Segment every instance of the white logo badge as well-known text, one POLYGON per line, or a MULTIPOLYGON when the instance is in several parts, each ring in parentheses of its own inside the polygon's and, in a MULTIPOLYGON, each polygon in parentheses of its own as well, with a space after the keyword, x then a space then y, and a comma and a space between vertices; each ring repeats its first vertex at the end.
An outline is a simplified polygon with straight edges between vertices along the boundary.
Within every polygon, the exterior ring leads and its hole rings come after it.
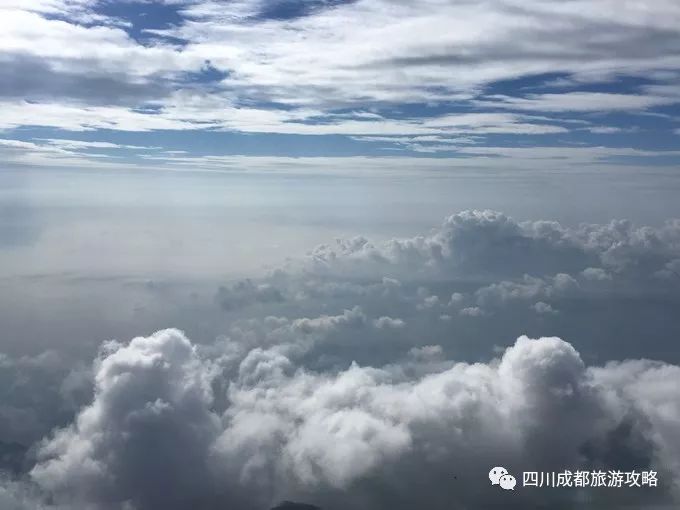
POLYGON ((514 490, 516 484, 516 480, 514 476, 508 473, 507 469, 500 467, 494 467, 489 473, 489 479, 492 485, 500 485, 501 488, 505 490, 514 490))
POLYGON ((501 467, 494 467, 489 473, 489 480, 491 481, 492 485, 498 485, 500 482, 500 478, 504 475, 508 474, 508 472, 505 468, 501 467))

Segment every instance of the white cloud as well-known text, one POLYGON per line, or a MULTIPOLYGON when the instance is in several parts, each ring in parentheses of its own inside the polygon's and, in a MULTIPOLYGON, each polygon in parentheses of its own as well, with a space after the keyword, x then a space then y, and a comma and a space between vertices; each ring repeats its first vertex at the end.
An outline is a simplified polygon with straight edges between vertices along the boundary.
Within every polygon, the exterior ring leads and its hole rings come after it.
POLYGON ((677 36, 671 22, 678 19, 677 8, 670 2, 654 2, 651 17, 635 6, 606 1, 570 2, 558 17, 539 0, 518 4, 508 1, 494 1, 484 4, 450 4, 434 0, 426 2, 392 2, 363 0, 294 20, 255 22, 249 17, 258 4, 242 2, 239 10, 224 13, 208 8, 209 2, 192 10, 202 10, 195 22, 167 32, 198 42, 186 51, 212 52, 211 61, 234 72, 226 82, 230 85, 255 87, 279 100, 294 103, 342 103, 364 101, 414 102, 420 100, 451 100, 472 92, 484 83, 544 72, 605 73, 619 72, 640 73, 645 69, 677 67, 677 60, 658 51, 658 46, 650 40, 654 33, 673 41, 677 36), (291 93, 301 89, 307 92, 303 95, 291 93))
POLYGON ((383 316, 374 320, 375 326, 380 329, 398 329, 403 328, 405 324, 403 320, 398 318, 394 318, 383 316))
MULTIPOLYGON (((635 163, 626 162, 627 169, 644 171, 659 163, 670 166, 680 151, 668 150, 647 150, 617 147, 578 147, 542 146, 524 147, 462 146, 447 145, 446 150, 457 156, 448 158, 396 156, 365 156, 309 157, 225 155, 192 155, 185 151, 161 151, 158 147, 117 144, 109 142, 53 141, 37 139, 29 141, 0 139, 0 151, 6 164, 28 166, 58 166, 70 168, 154 169, 186 171, 223 172, 253 172, 346 174, 367 175, 371 173, 392 174, 479 170, 519 171, 543 172, 548 168, 561 171, 570 170, 621 171, 621 158, 634 158, 635 163), (125 149, 135 155, 135 159, 122 159, 100 149, 125 149)), ((54 111, 55 122, 72 122, 75 118, 59 117, 54 111)), ((77 130, 88 128, 85 124, 73 127, 77 130)), ((43 122, 49 123, 48 115, 43 122)))
POLYGON ((541 314, 553 314, 558 313, 550 304, 540 301, 532 305, 531 307, 536 313, 541 314))
MULTIPOLYGON (((542 279, 524 275, 522 282, 504 281, 480 288, 475 293, 477 303, 482 307, 486 308, 498 306, 510 301, 521 300, 532 300, 542 298, 550 298, 556 296, 562 296, 578 288, 578 282, 569 275, 561 273, 552 278, 542 279)), ((536 311, 545 307, 537 303, 536 311)))
POLYGON ((484 311, 481 308, 477 307, 467 307, 460 310, 459 313, 462 316, 475 317, 479 317, 484 315, 484 311))
POLYGON ((609 280, 613 277, 603 269, 599 268, 590 267, 585 269, 581 272, 584 278, 588 280, 601 281, 609 280))
MULTIPOLYGON (((544 112, 565 112, 569 111, 594 112, 644 110, 651 107, 680 103, 680 94, 663 96, 592 92, 567 92, 569 93, 530 95, 526 97, 488 96, 477 104, 491 107, 544 112)), ((600 130, 594 132, 612 132, 609 130, 600 130)))
MULTIPOLYGON (((104 18, 96 18, 89 20, 95 24, 87 26, 78 23, 79 19, 69 20, 49 18, 25 9, 23 1, 21 9, 14 6, 2 7, 0 43, 5 55, 18 54, 47 60, 54 70, 73 72, 85 75, 94 72, 103 72, 126 75, 130 81, 143 78, 161 72, 176 72, 182 70, 201 69, 202 60, 187 62, 187 55, 170 46, 154 46, 146 47, 134 41, 123 28, 107 26, 100 23, 104 18)), ((60 13, 70 15, 59 9, 47 14, 60 13)), ((80 7, 87 2, 79 2, 80 7)))
MULTIPOLYGON (((401 278, 418 278, 430 276, 512 275, 512 277, 557 275, 554 282, 558 288, 566 288, 573 279, 569 275, 601 264, 611 270, 649 276, 666 262, 675 258, 680 248, 680 225, 677 220, 670 220, 661 227, 637 227, 624 219, 601 225, 581 225, 573 229, 550 221, 518 222, 507 216, 493 211, 464 211, 446 219, 441 226, 426 236, 391 240, 379 246, 362 237, 338 242, 337 246, 320 245, 310 254, 307 270, 313 270, 321 274, 384 274, 387 270, 401 278)), ((542 288, 545 282, 529 278, 521 288, 527 289, 542 288)))
POLYGON ((89 141, 49 138, 51 139, 35 139, 38 141, 46 142, 47 144, 67 150, 96 149, 122 149, 147 150, 158 149, 158 147, 150 147, 133 145, 119 144, 109 142, 95 141, 89 141))
MULTIPOLYGON (((179 331, 169 330, 133 340, 129 345, 107 344, 96 366, 94 402, 82 409, 72 426, 58 431, 40 447, 39 462, 31 473, 35 483, 59 502, 103 508, 128 502, 138 508, 182 508, 186 502, 254 508, 291 495, 311 498, 333 510, 351 502, 359 509, 400 499, 399 509, 427 500, 429 508, 459 508, 495 502, 495 493, 484 489, 489 466, 508 463, 516 470, 539 470, 547 466, 610 467, 608 438, 622 427, 630 427, 628 435, 616 445, 618 455, 643 455, 671 489, 678 472, 677 432, 680 414, 673 388, 679 383, 680 367, 640 360, 588 368, 571 345, 557 338, 529 339, 523 336, 496 361, 474 364, 457 363, 437 364, 442 352, 433 346, 413 354, 410 360, 426 372, 408 377, 397 364, 378 368, 353 365, 336 373, 316 373, 295 367, 295 361, 272 349, 257 348, 245 354, 234 372, 219 372, 179 331), (454 491, 439 479, 453 471, 466 482, 454 491), (221 412, 212 388, 229 388, 221 412), (387 492, 362 491, 365 484, 386 484, 387 492)), ((536 504, 537 493, 518 492, 519 506, 536 504)))
MULTIPOLYGON (((657 469, 662 483, 656 492, 612 491, 596 496, 599 507, 614 508, 623 503, 641 506, 673 502, 680 496, 679 403, 680 366, 644 360, 615 361, 630 342, 625 321, 643 322, 647 349, 657 329, 653 313, 677 300, 677 284, 657 279, 658 272, 675 268, 680 257, 680 225, 676 220, 657 227, 639 227, 625 221, 571 227, 548 221, 519 222, 494 211, 466 211, 447 218, 440 227, 425 235, 374 243, 359 236, 313 250, 308 259, 273 272, 269 277, 226 284, 215 296, 233 314, 217 342, 194 344, 179 330, 169 329, 125 343, 106 342, 90 369, 72 370, 55 354, 19 359, 0 355, 0 377, 18 390, 1 402, 0 413, 21 419, 0 421, 0 439, 24 430, 26 444, 47 433, 33 448, 38 457, 27 480, 0 482, 0 502, 21 510, 35 510, 37 500, 48 510, 177 509, 191 505, 255 510, 285 499, 315 502, 325 509, 388 507, 403 510, 426 505, 434 510, 509 503, 487 487, 489 466, 508 465, 516 470, 657 469), (517 338, 514 320, 524 327, 575 328, 571 344, 558 338, 517 338), (637 293, 654 292, 645 309, 626 292, 632 282, 637 293), (498 359, 489 359, 493 344, 503 343, 498 359), (609 312, 616 320, 615 328, 600 320, 609 312), (31 422, 38 408, 47 416, 31 422), (64 413, 56 410, 66 402, 72 403, 64 413)), ((583 493, 518 492, 515 508, 576 506, 583 493)))
POLYGON ((565 128, 557 125, 533 122, 531 117, 502 113, 497 114, 475 113, 400 120, 392 119, 365 120, 334 118, 320 123, 313 120, 324 119, 324 113, 318 110, 298 109, 289 111, 239 107, 234 106, 232 102, 224 98, 178 92, 163 101, 162 106, 151 114, 134 109, 117 106, 82 106, 57 103, 4 101, 1 105, 5 114, 0 122, 0 128, 8 129, 23 126, 42 126, 74 131, 88 131, 100 129, 113 129, 123 131, 182 130, 216 129, 254 133, 273 133, 317 136, 326 135, 378 136, 413 135, 430 136, 472 134, 545 134, 566 132, 565 128))
POLYGON ((209 409, 213 398, 210 385, 211 371, 195 354, 195 348, 182 335, 172 331, 165 331, 148 338, 137 338, 128 345, 104 344, 101 361, 95 367, 95 401, 80 413, 73 426, 57 432, 53 439, 43 445, 39 454, 43 460, 32 471, 32 476, 45 490, 77 499, 83 498, 103 505, 106 499, 122 501, 130 499, 144 508, 168 507, 183 501, 190 501, 208 488, 207 473, 208 450, 220 426, 220 418, 209 409))
POLYGON ((256 303, 274 303, 283 301, 284 297, 280 291, 275 287, 269 284, 258 284, 254 283, 250 280, 243 280, 229 286, 221 286, 218 290, 216 297, 218 304, 225 310, 230 310, 256 303))
MULTIPOLYGON (((146 34, 160 36, 142 45, 125 31, 124 21, 97 14, 97 2, 42 0, 29 4, 12 0, 1 3, 0 44, 3 48, 3 68, 10 78, 22 75, 21 66, 34 65, 47 78, 38 90, 8 90, 11 99, 2 103, 4 128, 37 125, 73 130, 100 129, 132 130, 199 129, 215 128, 257 133, 338 134, 357 136, 429 136, 500 133, 533 134, 566 132, 561 123, 540 123, 502 113, 472 113, 440 118, 396 119, 367 112, 376 106, 428 103, 453 104, 473 100, 483 107, 549 112, 641 110, 679 102, 672 75, 680 63, 673 50, 678 45, 678 11, 673 2, 658 0, 637 4, 598 0, 578 0, 556 7, 541 0, 518 3, 513 0, 490 0, 482 5, 468 2, 360 0, 312 10, 302 17, 290 19, 262 19, 259 15, 266 5, 258 0, 231 2, 191 1, 180 9, 185 22, 163 30, 146 30, 146 34), (637 93, 572 92, 514 97, 506 95, 483 96, 486 85, 499 80, 509 80, 543 73, 565 73, 578 82, 615 80, 620 75, 658 78, 658 84, 644 87, 637 93), (217 83, 200 84, 190 76, 206 68, 207 64, 228 74, 217 83), (357 114, 340 119, 335 109, 350 106, 357 114), (267 109, 255 105, 286 103, 290 108, 267 109), (34 93, 29 104, 19 100, 34 93)), ((409 149, 424 152, 448 150, 447 145, 414 143, 409 149)))

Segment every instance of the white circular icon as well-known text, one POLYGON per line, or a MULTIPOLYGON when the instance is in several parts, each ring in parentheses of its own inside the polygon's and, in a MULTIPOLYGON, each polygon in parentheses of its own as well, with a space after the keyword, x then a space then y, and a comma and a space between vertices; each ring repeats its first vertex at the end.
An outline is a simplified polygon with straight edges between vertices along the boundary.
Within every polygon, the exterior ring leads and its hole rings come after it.
POLYGON ((501 467, 494 467, 489 473, 489 478, 493 486, 494 485, 498 485, 502 476, 508 474, 508 472, 505 468, 501 467))
POLYGON ((516 481, 515 477, 509 474, 505 474, 500 477, 499 481, 499 485, 505 490, 514 490, 515 484, 516 486, 516 481))

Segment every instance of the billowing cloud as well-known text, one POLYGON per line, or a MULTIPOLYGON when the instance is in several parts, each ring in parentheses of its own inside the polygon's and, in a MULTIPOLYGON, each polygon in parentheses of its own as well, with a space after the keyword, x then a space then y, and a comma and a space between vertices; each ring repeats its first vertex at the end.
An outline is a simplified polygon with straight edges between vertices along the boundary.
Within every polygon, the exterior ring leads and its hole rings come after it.
POLYGON ((33 478, 50 491, 97 502, 130 500, 144 508, 180 508, 189 504, 208 489, 207 450, 219 427, 219 418, 211 412, 212 392, 210 385, 211 372, 197 357, 193 346, 182 335, 169 331, 146 338, 135 339, 127 346, 106 344, 95 374, 95 401, 80 413, 73 426, 56 433, 54 439, 42 446, 39 456, 50 459, 40 463, 31 471, 33 478))
MULTIPOLYGON (((13 445, 29 446, 36 438, 47 433, 56 426, 62 425, 70 419, 77 408, 90 398, 90 373, 89 368, 67 360, 56 351, 48 351, 36 356, 13 357, 0 353, 0 441, 0 445, 5 442, 8 449, 13 445)), ((11 454, 7 459, 10 465, 16 464, 11 454)), ((0 446, 0 459, 4 448, 0 446)), ((0 460, 0 471, 3 466, 0 460)))
POLYGON ((600 274, 598 265, 622 273, 651 275, 676 256, 680 248, 680 226, 675 219, 658 228, 638 227, 627 221, 614 221, 605 225, 582 225, 575 228, 548 221, 518 222, 507 216, 493 211, 466 211, 447 218, 441 226, 427 235, 404 239, 395 239, 378 246, 363 238, 341 240, 334 246, 319 246, 310 254, 308 270, 322 273, 361 272, 401 277, 454 276, 469 275, 497 277, 503 275, 519 277, 525 274, 536 276, 583 271, 590 277, 600 274))
MULTIPOLYGON (((503 464, 517 471, 567 468, 627 468, 612 464, 612 459, 633 458, 660 472, 662 487, 655 493, 630 491, 625 497, 650 502, 672 497, 678 477, 677 433, 680 409, 672 389, 680 380, 680 367, 637 360, 588 368, 571 345, 557 338, 521 338, 498 359, 485 363, 434 362, 428 357, 411 358, 419 373, 413 376, 404 371, 406 363, 367 368, 354 364, 332 374, 306 370, 274 347, 249 350, 232 369, 219 368, 219 359, 204 358, 180 331, 168 330, 126 344, 106 344, 96 365, 94 401, 79 412, 72 425, 60 430, 42 444, 30 476, 36 485, 59 501, 96 508, 182 508, 189 504, 220 504, 240 508, 261 508, 279 499, 305 497, 328 508, 391 506, 404 509, 426 500, 430 508, 460 508, 503 500, 487 487, 486 474, 491 465, 503 464), (212 388, 224 388, 223 404, 212 388)), ((547 496, 524 490, 511 505, 530 505, 547 496)), ((554 494, 554 504, 575 505, 580 492, 554 494)), ((613 505, 620 493, 603 496, 602 505, 613 505)))
POLYGON ((669 333, 679 325, 663 312, 679 299, 672 275, 680 250, 678 222, 643 228, 624 221, 572 227, 545 221, 520 222, 494 211, 467 211, 451 216, 429 234, 377 243, 359 236, 313 250, 309 256, 260 278, 223 284, 211 303, 217 313, 231 317, 221 336, 212 342, 194 342, 178 329, 167 329, 126 342, 105 341, 91 366, 70 367, 56 354, 0 358, 0 374, 17 389, 3 399, 0 412, 15 419, 2 422, 2 447, 14 441, 26 448, 19 466, 5 461, 6 479, 0 485, 0 502, 12 509, 152 510, 157 508, 216 507, 265 510, 284 500, 309 502, 327 510, 346 508, 462 508, 492 506, 578 508, 586 497, 598 508, 614 508, 624 503, 647 507, 674 503, 680 495, 680 403, 677 398, 680 368, 669 350, 669 333), (656 470, 661 484, 656 489, 535 491, 519 486, 512 501, 488 485, 487 472, 498 464, 513 472, 591 469, 656 470), (647 353, 660 353, 663 361, 650 361, 647 353), (658 328, 654 318, 665 316, 665 328, 658 328), (647 333, 642 346, 635 327, 647 333))
POLYGON ((269 284, 256 284, 249 280, 243 280, 228 287, 224 286, 219 288, 216 296, 216 300, 223 309, 229 310, 255 303, 274 303, 283 301, 284 298, 279 290, 269 284))

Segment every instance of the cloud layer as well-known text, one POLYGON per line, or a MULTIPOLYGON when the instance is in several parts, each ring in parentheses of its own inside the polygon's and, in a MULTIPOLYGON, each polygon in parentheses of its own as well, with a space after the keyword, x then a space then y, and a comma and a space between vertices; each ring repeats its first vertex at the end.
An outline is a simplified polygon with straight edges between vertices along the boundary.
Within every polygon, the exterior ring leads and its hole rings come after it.
MULTIPOLYGON (((279 499, 302 497, 321 502, 328 508, 410 507, 426 501, 429 508, 462 508, 472 504, 484 506, 502 500, 486 487, 486 471, 495 464, 510 465, 514 471, 588 468, 654 468, 662 474, 663 489, 624 496, 644 503, 661 502, 675 494, 680 453, 675 449, 680 411, 673 389, 680 380, 680 367, 645 361, 611 363, 603 367, 587 367, 572 346, 557 338, 530 339, 523 336, 497 360, 473 365, 438 359, 436 351, 401 363, 377 368, 354 365, 334 373, 317 373, 298 367, 294 356, 283 354, 281 346, 251 349, 242 359, 205 360, 187 338, 178 330, 166 330, 124 345, 107 345, 96 365, 94 401, 79 412, 72 426, 58 431, 38 449, 38 463, 30 472, 33 482, 61 502, 96 508, 184 508, 188 505, 226 505, 237 508, 263 508, 279 499), (227 401, 220 406, 212 387, 225 387, 227 401)), ((535 504, 548 496, 523 491, 511 505, 535 504)), ((556 505, 575 505, 579 494, 555 494, 556 505)), ((608 508, 620 494, 596 494, 600 504, 608 508)))
POLYGON ((0 503, 21 510, 82 508, 95 510, 209 508, 267 509, 282 500, 306 501, 324 508, 483 508, 501 504, 517 509, 545 505, 557 508, 617 508, 623 503, 646 507, 670 505, 680 497, 680 402, 677 397, 680 368, 670 353, 659 361, 645 359, 650 352, 672 352, 672 333, 678 324, 663 311, 678 301, 676 274, 680 236, 677 221, 658 227, 638 227, 624 221, 570 228, 546 221, 519 222, 494 211, 465 211, 450 217, 427 235, 375 244, 361 237, 314 249, 307 258, 273 272, 269 277, 225 284, 215 292, 215 312, 231 316, 230 327, 212 343, 197 343, 175 328, 125 342, 105 341, 91 367, 67 367, 56 354, 20 359, 3 357, 0 368, 20 391, 2 401, 2 416, 32 416, 33 429, 21 429, 25 419, 5 423, 0 441, 33 444, 18 468, 10 469, 0 487, 0 503), (488 486, 487 471, 498 464, 514 472, 590 469, 657 470, 661 486, 652 489, 535 491, 520 487, 510 499, 488 486), (624 322, 630 318, 648 331, 643 343, 631 328, 612 327, 610 313, 624 322), (565 340, 545 334, 517 335, 516 330, 566 331, 565 340), (662 328, 653 317, 666 317, 662 328))
MULTIPOLYGON (((680 100, 677 89, 680 66, 680 35, 677 28, 680 13, 673 1, 617 2, 610 0, 581 0, 568 2, 496 0, 473 2, 359 0, 326 2, 297 0, 284 2, 188 0, 146 2, 134 1, 115 6, 111 2, 54 0, 30 3, 2 2, 0 28, 0 102, 3 112, 0 129, 11 131, 36 127, 87 133, 179 131, 290 135, 304 139, 333 135, 343 137, 338 150, 358 154, 460 154, 471 144, 500 151, 506 144, 496 145, 498 136, 512 141, 511 146, 522 146, 528 137, 558 161, 562 152, 579 149, 585 138, 587 149, 621 152, 624 157, 664 156, 678 159, 667 140, 660 146, 645 139, 618 136, 632 132, 661 131, 667 139, 678 126, 673 108, 680 100), (646 114, 657 116, 652 127, 646 114)), ((314 152, 308 139, 300 142, 306 153, 314 152)), ((194 157, 211 155, 187 147, 194 157)), ((87 157, 78 164, 92 166, 87 157)), ((277 149, 287 155, 286 144, 277 149)))

